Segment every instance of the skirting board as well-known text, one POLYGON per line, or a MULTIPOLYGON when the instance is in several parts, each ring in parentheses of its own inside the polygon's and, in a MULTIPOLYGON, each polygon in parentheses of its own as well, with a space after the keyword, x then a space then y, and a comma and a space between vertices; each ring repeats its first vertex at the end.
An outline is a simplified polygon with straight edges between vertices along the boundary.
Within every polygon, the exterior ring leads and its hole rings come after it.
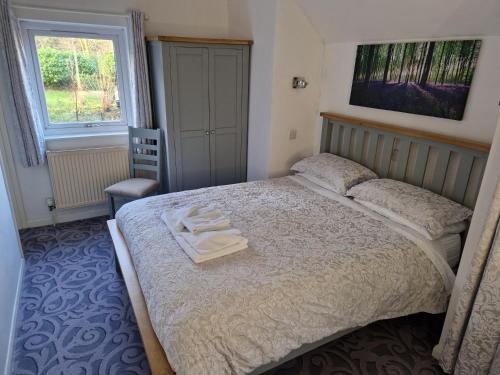
MULTIPOLYGON (((36 227, 80 220, 109 215, 109 208, 108 204, 101 204, 77 208, 57 209, 52 212, 47 211, 47 215, 40 218, 28 219, 25 224, 21 229, 31 228, 36 227)), ((127 203, 127 200, 118 199, 115 203, 116 211, 124 204, 127 203)))
POLYGON ((11 327, 9 335, 9 342, 8 346, 7 359, 4 370, 4 375, 10 375, 12 372, 14 351, 15 339, 17 323, 19 308, 20 297, 22 288, 25 265, 25 261, 22 257, 19 272, 14 306, 14 310, 11 321, 11 327))
POLYGON ((29 218, 26 220, 26 224, 23 229, 55 224, 60 223, 69 222, 78 220, 82 220, 94 217, 104 216, 109 214, 109 208, 105 205, 96 205, 98 206, 93 206, 78 208, 54 210, 54 214, 48 212, 46 216, 40 218, 30 219, 29 218))

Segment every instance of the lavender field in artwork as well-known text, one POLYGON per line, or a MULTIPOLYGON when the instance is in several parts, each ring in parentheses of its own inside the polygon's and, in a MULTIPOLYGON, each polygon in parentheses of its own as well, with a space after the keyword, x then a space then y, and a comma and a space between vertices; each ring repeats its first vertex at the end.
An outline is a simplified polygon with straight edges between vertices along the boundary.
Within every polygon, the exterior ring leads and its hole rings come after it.
POLYGON ((481 44, 481 40, 459 40, 457 41, 438 41, 403 43, 359 45, 357 51, 353 81, 350 99, 350 104, 354 105, 460 120, 462 119, 481 44))

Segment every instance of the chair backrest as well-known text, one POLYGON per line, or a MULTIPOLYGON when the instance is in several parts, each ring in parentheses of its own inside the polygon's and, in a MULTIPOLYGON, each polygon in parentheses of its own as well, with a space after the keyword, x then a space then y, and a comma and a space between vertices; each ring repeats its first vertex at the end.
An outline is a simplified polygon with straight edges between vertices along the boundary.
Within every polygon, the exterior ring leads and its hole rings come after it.
POLYGON ((136 171, 145 171, 154 174, 157 181, 161 181, 161 164, 162 160, 161 137, 161 129, 149 129, 129 127, 129 156, 130 174, 132 178, 138 177, 136 171))

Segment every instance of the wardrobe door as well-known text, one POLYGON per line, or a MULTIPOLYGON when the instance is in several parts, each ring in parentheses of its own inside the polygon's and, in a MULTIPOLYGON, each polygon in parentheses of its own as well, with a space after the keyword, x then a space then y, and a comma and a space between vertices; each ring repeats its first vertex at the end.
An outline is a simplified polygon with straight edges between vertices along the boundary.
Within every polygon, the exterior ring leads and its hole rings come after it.
POLYGON ((243 53, 242 49, 222 48, 210 48, 209 56, 210 76, 210 116, 211 184, 220 185, 240 182, 245 179, 241 166, 242 140, 243 136, 242 107, 243 63, 242 64, 243 53))
POLYGON ((209 101, 209 56, 208 49, 204 47, 179 47, 173 46, 170 51, 171 59, 171 76, 173 108, 173 123, 174 127, 177 182, 177 190, 187 190, 207 186, 211 184, 210 170, 209 101))

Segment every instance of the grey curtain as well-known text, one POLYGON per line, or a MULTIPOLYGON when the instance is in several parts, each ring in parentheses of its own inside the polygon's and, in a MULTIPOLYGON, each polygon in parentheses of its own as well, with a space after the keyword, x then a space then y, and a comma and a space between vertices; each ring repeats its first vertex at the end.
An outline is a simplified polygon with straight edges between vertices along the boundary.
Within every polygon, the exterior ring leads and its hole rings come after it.
POLYGON ((0 64, 0 75, 8 88, 7 98, 11 103, 7 105, 12 108, 12 117, 13 121, 9 121, 9 127, 13 132, 18 142, 19 155, 24 166, 28 167, 42 165, 45 161, 45 144, 43 134, 43 127, 38 108, 38 100, 34 97, 34 93, 29 81, 26 69, 26 63, 17 22, 10 8, 9 0, 0 0, 0 59, 4 60, 0 64))
POLYGON ((144 13, 133 9, 130 13, 132 38, 131 49, 132 55, 131 64, 132 86, 132 98, 133 104, 134 126, 142 128, 153 128, 151 103, 146 49, 145 43, 144 24, 144 13))
POLYGON ((500 374, 500 232, 499 218, 500 214, 500 184, 499 182, 489 216, 482 233, 478 248, 473 256, 472 266, 459 298, 457 309, 450 328, 443 342, 443 347, 438 359, 443 369, 448 373, 463 375, 500 374))

